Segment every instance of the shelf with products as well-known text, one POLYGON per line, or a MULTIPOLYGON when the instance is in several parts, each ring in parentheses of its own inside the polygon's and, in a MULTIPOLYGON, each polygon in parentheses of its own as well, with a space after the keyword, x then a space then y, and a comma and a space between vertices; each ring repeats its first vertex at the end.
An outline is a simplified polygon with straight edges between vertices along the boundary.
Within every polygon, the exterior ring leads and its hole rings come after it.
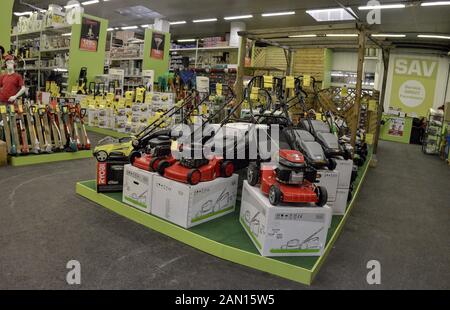
POLYGON ((430 109, 427 120, 427 125, 423 141, 422 149, 425 154, 432 155, 436 155, 440 154, 441 145, 444 138, 443 134, 444 130, 444 113, 439 110, 430 109))

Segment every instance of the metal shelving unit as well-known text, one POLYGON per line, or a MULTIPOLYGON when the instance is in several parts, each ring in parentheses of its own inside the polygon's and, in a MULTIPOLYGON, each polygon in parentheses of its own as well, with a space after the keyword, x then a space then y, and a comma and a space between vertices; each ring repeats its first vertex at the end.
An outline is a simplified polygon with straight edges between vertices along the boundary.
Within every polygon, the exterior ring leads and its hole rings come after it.
POLYGON ((425 154, 430 155, 440 155, 440 147, 443 139, 444 139, 443 135, 444 117, 443 112, 442 114, 437 111, 431 110, 428 115, 427 126, 424 137, 422 146, 422 150, 425 154))

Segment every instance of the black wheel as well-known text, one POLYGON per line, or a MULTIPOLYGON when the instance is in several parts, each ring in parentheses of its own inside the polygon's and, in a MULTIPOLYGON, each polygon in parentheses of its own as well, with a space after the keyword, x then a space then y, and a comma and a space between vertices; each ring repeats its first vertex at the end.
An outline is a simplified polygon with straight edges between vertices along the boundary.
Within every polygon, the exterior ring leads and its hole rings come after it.
POLYGON ((221 163, 220 172, 221 170, 221 176, 228 178, 232 176, 234 172, 234 166, 232 162, 230 161, 225 161, 221 163))
POLYGON ((335 159, 333 158, 332 158, 328 160, 328 168, 330 171, 334 171, 336 169, 337 163, 335 159))
POLYGON ((247 168, 247 180, 250 186, 255 186, 259 183, 260 175, 260 169, 258 165, 252 164, 247 168))
POLYGON ((197 185, 201 180, 201 172, 197 169, 193 169, 189 171, 187 178, 188 183, 191 185, 197 185))
POLYGON ((162 176, 164 175, 165 171, 170 165, 171 164, 167 161, 162 161, 158 164, 157 168, 157 172, 162 176))
POLYGON ((94 155, 98 162, 104 162, 108 159, 108 155, 106 151, 98 151, 100 152, 96 152, 94 155))
POLYGON ((316 204, 317 206, 322 207, 326 204, 328 200, 328 196, 326 188, 321 186, 317 186, 315 190, 316 194, 318 198, 318 202, 316 204))
POLYGON ((155 165, 160 159, 156 157, 150 160, 149 167, 149 171, 154 172, 158 170, 159 162, 158 165, 155 165))
POLYGON ((130 163, 133 164, 136 158, 140 158, 141 157, 141 153, 137 151, 133 151, 129 156, 130 163))
POLYGON ((345 160, 348 160, 352 158, 352 154, 349 150, 345 150, 344 153, 344 154, 343 156, 345 160))
POLYGON ((277 205, 281 202, 282 196, 282 194, 278 186, 274 185, 272 185, 269 190, 269 201, 272 205, 276 206, 277 205))

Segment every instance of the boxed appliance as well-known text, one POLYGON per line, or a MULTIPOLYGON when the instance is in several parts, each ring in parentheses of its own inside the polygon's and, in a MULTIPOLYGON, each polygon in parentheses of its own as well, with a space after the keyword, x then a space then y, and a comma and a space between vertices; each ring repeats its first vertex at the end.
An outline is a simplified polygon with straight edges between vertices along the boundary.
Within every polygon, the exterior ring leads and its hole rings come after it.
POLYGON ((123 187, 124 166, 128 163, 128 158, 121 160, 108 160, 105 162, 97 162, 97 193, 110 192, 121 192, 123 187))
POLYGON ((331 207, 332 211, 333 211, 333 215, 344 215, 346 210, 348 201, 349 195, 350 190, 348 188, 346 189, 337 189, 336 199, 332 202, 328 202, 328 206, 331 207))
POLYGON ((336 163, 337 165, 335 169, 335 170, 339 172, 339 176, 338 187, 340 189, 347 189, 350 187, 353 168, 353 162, 351 159, 347 160, 344 160, 336 159, 336 163))
POLYGON ((185 228, 189 228, 225 215, 234 212, 236 201, 239 177, 236 174, 229 178, 218 178, 209 182, 202 182, 194 186, 174 181, 157 175, 153 180, 152 214, 162 218, 185 228))
POLYGON ((318 170, 317 172, 317 176, 316 185, 322 186, 326 188, 328 196, 328 202, 331 202, 335 200, 338 186, 339 176, 339 172, 335 170, 334 171, 326 170, 318 170))
POLYGON ((319 256, 323 254, 326 245, 328 230, 331 224, 332 214, 331 208, 326 205, 323 207, 318 207, 308 204, 281 204, 277 206, 273 206, 265 195, 263 195, 259 188, 251 186, 244 180, 240 217, 240 222, 246 232, 262 256, 267 256, 271 257, 280 256, 319 256))
POLYGON ((151 213, 151 204, 153 184, 153 180, 156 175, 156 173, 149 172, 135 167, 130 164, 127 164, 124 169, 123 188, 123 193, 122 200, 123 202, 132 206, 147 213, 151 213))

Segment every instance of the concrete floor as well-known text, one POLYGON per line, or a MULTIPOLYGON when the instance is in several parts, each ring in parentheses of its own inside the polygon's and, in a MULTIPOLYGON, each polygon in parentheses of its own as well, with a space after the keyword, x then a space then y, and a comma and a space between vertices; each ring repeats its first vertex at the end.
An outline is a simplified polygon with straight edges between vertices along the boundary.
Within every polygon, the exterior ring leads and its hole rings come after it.
MULTIPOLYGON (((18 168, 0 168, 0 289, 264 289, 450 289, 450 168, 437 158, 423 155, 417 146, 381 142, 379 150, 379 166, 375 169, 370 169, 355 208, 335 246, 311 287, 306 286, 213 257, 132 222, 90 202, 75 194, 75 181, 95 178, 95 160, 91 159, 18 168), (75 287, 66 284, 66 263, 73 259, 80 261, 82 270, 82 285, 75 287), (382 285, 369 286, 366 281, 368 260, 380 260, 382 285)), ((94 141, 100 136, 92 135, 94 141)))

